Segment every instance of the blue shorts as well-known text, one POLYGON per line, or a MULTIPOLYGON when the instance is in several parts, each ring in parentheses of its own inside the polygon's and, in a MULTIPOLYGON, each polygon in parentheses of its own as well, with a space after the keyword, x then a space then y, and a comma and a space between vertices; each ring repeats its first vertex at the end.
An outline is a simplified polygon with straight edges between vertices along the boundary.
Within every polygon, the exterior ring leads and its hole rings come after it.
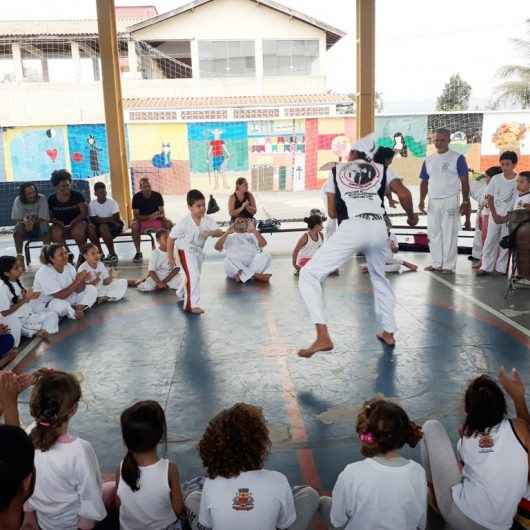
POLYGON ((0 360, 8 354, 13 348, 15 343, 14 338, 11 334, 4 334, 0 335, 0 360))
POLYGON ((218 171, 222 169, 222 166, 225 160, 225 156, 223 155, 219 155, 221 156, 213 156, 212 161, 213 171, 218 171))

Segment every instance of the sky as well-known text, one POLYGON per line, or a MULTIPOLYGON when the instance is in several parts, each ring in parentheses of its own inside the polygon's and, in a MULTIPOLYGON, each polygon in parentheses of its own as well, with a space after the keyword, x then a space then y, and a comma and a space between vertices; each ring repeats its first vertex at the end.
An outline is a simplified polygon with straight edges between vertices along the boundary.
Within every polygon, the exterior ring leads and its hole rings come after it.
MULTIPOLYGON (((376 86, 383 99, 385 112, 419 112, 431 110, 437 97, 452 74, 458 72, 472 87, 471 107, 487 103, 497 82, 494 73, 503 64, 524 63, 510 41, 513 37, 525 38, 525 19, 530 19, 530 0, 377 0, 376 53, 376 86)), ((283 4, 308 14, 345 31, 347 35, 328 52, 328 88, 340 93, 355 93, 355 0, 279 0, 283 4)), ((3 0, 0 4, 0 19, 52 18, 95 18, 95 0, 3 0)), ((184 0, 116 0, 116 5, 155 5, 160 13, 173 9, 188 2, 184 0)))

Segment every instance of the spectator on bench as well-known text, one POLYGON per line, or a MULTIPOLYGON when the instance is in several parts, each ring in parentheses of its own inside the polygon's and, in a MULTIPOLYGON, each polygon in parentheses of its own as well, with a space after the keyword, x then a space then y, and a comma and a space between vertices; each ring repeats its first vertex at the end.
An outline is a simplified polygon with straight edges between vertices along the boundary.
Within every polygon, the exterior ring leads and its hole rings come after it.
POLYGON ((29 181, 20 185, 19 194, 13 203, 11 217, 16 224, 14 234, 14 238, 17 256, 20 263, 24 266, 23 249, 23 243, 27 240, 41 240, 45 243, 48 243, 49 231, 49 213, 48 202, 45 196, 39 193, 35 185, 29 181))
POLYGON ((90 222, 88 229, 91 241, 93 241, 101 254, 103 263, 118 264, 118 257, 115 251, 113 239, 121 234, 123 231, 124 224, 120 217, 119 207, 117 203, 114 199, 107 197, 106 185, 102 182, 97 182, 94 186, 94 191, 96 198, 90 202, 88 207, 90 222), (100 243, 100 237, 104 241, 109 253, 105 258, 100 243))
POLYGON ((173 224, 165 217, 164 208, 164 201, 162 195, 156 191, 152 191, 151 185, 148 178, 142 178, 140 181, 140 191, 133 196, 132 202, 132 206, 134 218, 132 225, 132 235, 136 250, 136 253, 133 259, 133 263, 141 263, 143 259, 140 247, 141 235, 149 231, 155 232, 161 229, 171 230, 173 224))
POLYGON ((67 171, 63 169, 52 172, 51 182, 56 192, 48 197, 48 202, 52 226, 51 231, 51 238, 54 243, 65 244, 65 240, 70 238, 75 240, 79 248, 80 253, 78 266, 82 261, 82 251, 86 243, 88 230, 88 209, 84 196, 79 192, 72 190, 72 175, 67 171))

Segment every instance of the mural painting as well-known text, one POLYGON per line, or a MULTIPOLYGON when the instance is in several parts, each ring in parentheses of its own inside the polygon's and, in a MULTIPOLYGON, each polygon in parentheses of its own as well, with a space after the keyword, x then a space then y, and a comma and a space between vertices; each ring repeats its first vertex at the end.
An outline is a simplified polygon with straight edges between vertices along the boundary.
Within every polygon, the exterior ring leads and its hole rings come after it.
POLYGON ((84 124, 80 125, 69 125, 67 129, 68 133, 68 137, 69 155, 73 177, 79 179, 84 179, 102 176, 109 172, 109 165, 106 129, 104 124, 84 124))
POLYGON ((62 126, 55 127, 19 127, 6 129, 4 133, 5 162, 6 180, 28 181, 37 180, 47 180, 55 169, 70 168, 67 152, 67 142, 66 127, 62 126))
POLYGON ((139 190, 139 182, 142 177, 147 177, 151 180, 153 188, 167 194, 182 194, 187 192, 190 188, 189 153, 186 124, 180 123, 144 123, 142 124, 128 124, 129 154, 129 160, 134 191, 139 190))
POLYGON ((274 121, 257 121, 248 123, 248 133, 250 168, 250 179, 251 189, 255 191, 301 191, 305 189, 305 134, 304 120, 278 120, 274 121))
POLYGON ((393 170, 410 184, 417 184, 421 166, 427 152, 427 116, 402 116, 376 117, 375 127, 376 143, 380 146, 392 148, 395 153, 394 161, 392 165, 393 170))
POLYGON ((249 178, 249 160, 247 122, 223 122, 213 123, 188 123, 188 136, 191 177, 191 186, 207 191, 220 190, 232 190, 235 186, 235 180, 240 177, 249 178))

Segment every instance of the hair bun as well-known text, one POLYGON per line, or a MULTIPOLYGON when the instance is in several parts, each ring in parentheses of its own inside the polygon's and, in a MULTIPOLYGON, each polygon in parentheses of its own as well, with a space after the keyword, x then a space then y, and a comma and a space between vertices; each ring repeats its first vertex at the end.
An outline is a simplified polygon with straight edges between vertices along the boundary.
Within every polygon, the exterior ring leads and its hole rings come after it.
POLYGON ((305 217, 303 221, 306 223, 309 223, 310 219, 310 217, 305 217))

